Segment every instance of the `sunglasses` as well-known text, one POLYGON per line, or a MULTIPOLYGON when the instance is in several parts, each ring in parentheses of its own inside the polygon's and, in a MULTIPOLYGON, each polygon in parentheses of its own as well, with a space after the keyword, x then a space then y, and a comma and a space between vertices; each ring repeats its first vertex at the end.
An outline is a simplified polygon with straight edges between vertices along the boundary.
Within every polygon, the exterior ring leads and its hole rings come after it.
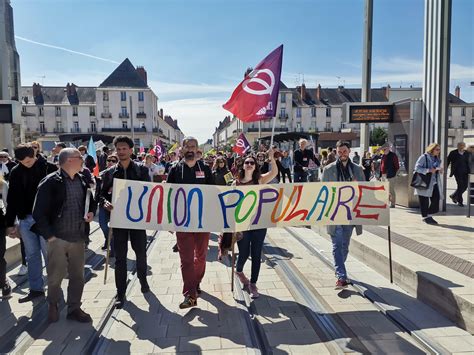
POLYGON ((107 162, 110 162, 117 163, 117 160, 111 159, 107 159, 107 162))
POLYGON ((244 164, 247 165, 255 165, 255 162, 253 161, 245 161, 244 164))

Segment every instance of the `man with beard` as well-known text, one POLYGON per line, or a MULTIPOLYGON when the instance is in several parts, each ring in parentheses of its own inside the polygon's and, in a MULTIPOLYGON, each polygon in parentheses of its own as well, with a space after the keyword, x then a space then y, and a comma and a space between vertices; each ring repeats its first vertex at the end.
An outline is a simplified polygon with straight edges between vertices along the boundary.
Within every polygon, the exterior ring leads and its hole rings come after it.
MULTIPOLYGON (((150 291, 146 278, 147 267, 146 244, 146 230, 138 230, 114 228, 113 231, 115 262, 115 280, 117 291, 115 306, 118 310, 124 306, 127 283, 127 263, 128 241, 130 239, 131 245, 136 255, 137 275, 141 285, 141 292, 146 293, 150 291)), ((103 179, 101 191, 99 197, 99 205, 109 212, 114 208, 110 201, 114 178, 121 179, 141 181, 151 181, 147 166, 135 162, 131 159, 134 145, 133 141, 128 136, 116 136, 113 142, 119 162, 103 172, 103 179)))
MULTIPOLYGON (((178 249, 181 262, 181 270, 184 284, 183 289, 184 301, 178 306, 182 309, 193 307, 197 305, 197 297, 201 292, 200 283, 205 273, 206 261, 210 232, 204 232, 197 233, 193 232, 176 232, 178 249)), ((182 149, 183 159, 172 166, 169 172, 167 180, 168 183, 183 184, 214 184, 214 180, 210 168, 203 163, 197 156, 198 148, 198 142, 196 138, 192 137, 188 137, 183 140, 182 149)))
MULTIPOLYGON (((325 167, 322 177, 322 182, 343 181, 365 181, 365 178, 362 167, 353 163, 349 158, 350 150, 350 143, 338 140, 336 147, 337 160, 325 167)), ((348 255, 350 239, 353 231, 354 225, 331 225, 327 227, 327 233, 331 236, 334 261, 337 279, 336 284, 336 290, 348 287, 347 274, 345 264, 348 255)), ((362 234, 362 226, 355 226, 357 235, 362 234)))

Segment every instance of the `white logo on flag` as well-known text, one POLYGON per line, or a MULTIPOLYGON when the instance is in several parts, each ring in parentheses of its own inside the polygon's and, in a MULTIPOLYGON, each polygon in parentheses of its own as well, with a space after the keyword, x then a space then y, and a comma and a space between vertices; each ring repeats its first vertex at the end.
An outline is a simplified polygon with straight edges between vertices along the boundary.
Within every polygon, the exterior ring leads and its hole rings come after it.
POLYGON ((239 138, 236 142, 236 146, 240 148, 244 148, 243 152, 245 153, 250 147, 245 145, 245 143, 243 139, 239 138))
POLYGON ((269 69, 262 69, 251 72, 249 75, 250 78, 244 81, 242 85, 243 90, 251 94, 256 95, 262 95, 271 94, 275 85, 275 78, 273 72, 269 69), (247 86, 253 82, 258 83, 265 88, 262 90, 255 90, 247 86), (257 76, 262 73, 267 74, 270 78, 270 84, 266 81, 257 76))

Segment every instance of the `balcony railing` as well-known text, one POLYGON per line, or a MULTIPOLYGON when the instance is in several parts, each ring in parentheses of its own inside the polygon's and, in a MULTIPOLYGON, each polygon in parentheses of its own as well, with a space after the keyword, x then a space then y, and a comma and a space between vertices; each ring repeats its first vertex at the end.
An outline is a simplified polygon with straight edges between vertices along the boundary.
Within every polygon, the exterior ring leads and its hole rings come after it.
POLYGON ((146 113, 142 112, 141 113, 137 113, 136 116, 136 118, 146 118, 146 113))
POLYGON ((129 114, 127 113, 123 114, 125 113, 119 113, 119 118, 129 118, 129 114))
POLYGON ((153 133, 159 133, 163 134, 163 130, 160 128, 153 128, 153 133))
POLYGON ((94 112, 90 112, 89 115, 91 117, 95 117, 96 115, 95 110, 94 112))
MULTIPOLYGON (((109 127, 107 128, 102 128, 102 132, 131 132, 131 128, 116 127, 114 128, 109 127)), ((147 132, 146 127, 135 127, 134 130, 134 132, 147 132)))
POLYGON ((65 132, 64 128, 54 128, 53 132, 56 133, 63 133, 65 132))
POLYGON ((88 128, 88 133, 96 133, 97 132, 97 128, 88 128))
MULTIPOLYGON (((288 132, 288 127, 275 127, 275 132, 288 132)), ((263 127, 261 128, 261 132, 271 132, 273 128, 263 127)), ((247 132, 257 132, 260 130, 257 128, 249 128, 248 127, 247 132)))
POLYGON ((287 120, 289 118, 288 115, 289 114, 281 115, 281 114, 277 117, 279 117, 279 119, 283 120, 287 120))
POLYGON ((71 128, 71 133, 80 133, 82 132, 81 128, 71 128))
POLYGON ((101 116, 101 118, 112 118, 112 114, 110 113, 102 113, 101 116))

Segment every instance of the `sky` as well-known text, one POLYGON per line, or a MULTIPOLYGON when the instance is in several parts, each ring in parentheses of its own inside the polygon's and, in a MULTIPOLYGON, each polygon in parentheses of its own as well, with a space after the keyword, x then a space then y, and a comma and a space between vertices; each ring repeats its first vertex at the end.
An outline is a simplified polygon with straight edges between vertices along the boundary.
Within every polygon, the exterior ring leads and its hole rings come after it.
MULTIPOLYGON (((97 86, 127 57, 136 66, 144 66, 148 75, 148 83, 159 98, 158 106, 178 121, 184 135, 193 135, 202 142, 211 137, 219 121, 229 114, 222 107, 242 78, 247 67, 254 66, 280 44, 284 45, 282 80, 287 86, 294 87, 304 82, 307 87, 361 86, 364 0, 225 0, 67 0, 11 0, 14 13, 16 44, 20 57, 22 86, 38 82, 46 86, 62 86, 71 81, 80 86, 97 86)), ((372 88, 389 85, 393 87, 421 86, 423 70, 424 0, 374 0, 372 88)), ((474 86, 469 85, 474 79, 474 0, 452 0, 452 30, 450 90, 453 94, 455 85, 461 86, 461 99, 474 103, 474 86)))

